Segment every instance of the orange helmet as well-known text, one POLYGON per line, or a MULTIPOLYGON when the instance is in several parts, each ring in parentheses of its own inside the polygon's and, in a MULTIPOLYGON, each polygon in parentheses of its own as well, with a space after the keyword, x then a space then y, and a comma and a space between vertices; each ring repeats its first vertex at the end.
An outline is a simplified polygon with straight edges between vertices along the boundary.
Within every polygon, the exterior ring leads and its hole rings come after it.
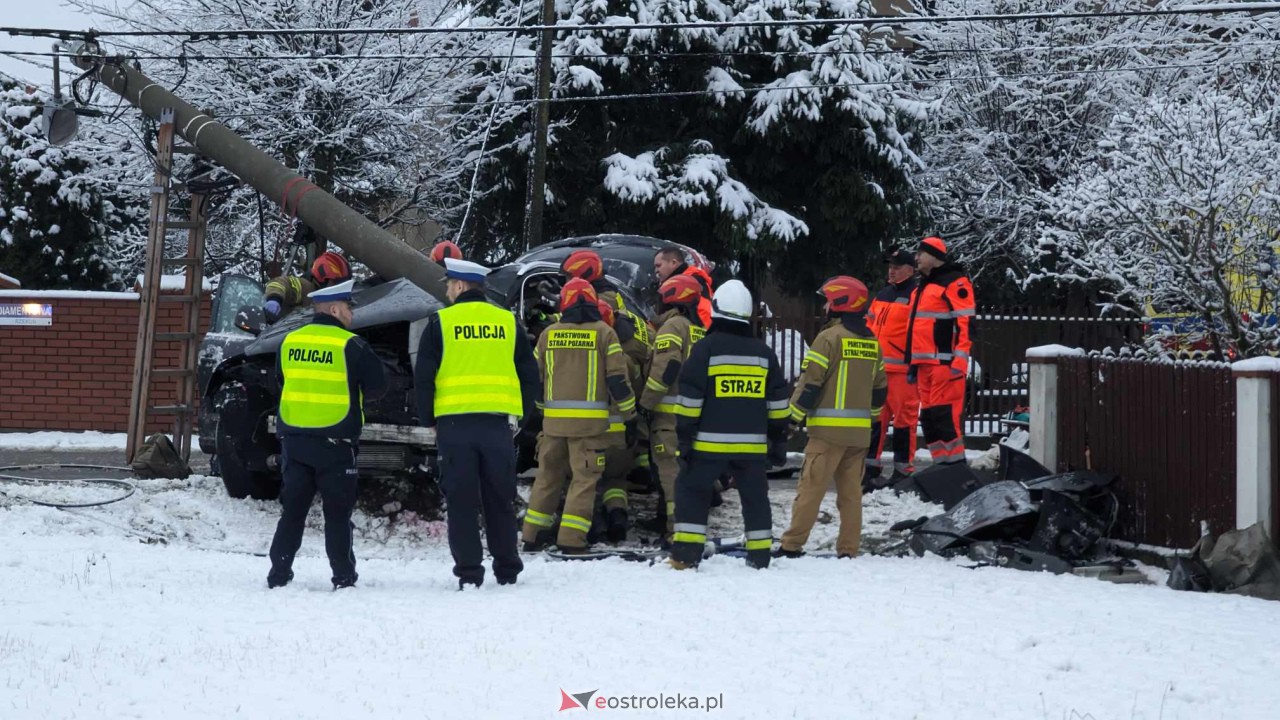
POLYGON ((867 304, 869 295, 866 287, 860 280, 847 276, 835 276, 824 282, 819 291, 820 295, 824 296, 829 304, 830 310, 834 312, 864 312, 867 308, 867 304))
POLYGON ((659 288, 660 299, 663 303, 669 305, 697 305, 701 296, 702 286, 694 277, 684 274, 670 276, 659 288))
POLYGON ((326 251, 316 258, 311 267, 311 275, 319 286, 326 286, 349 279, 351 275, 351 269, 344 257, 334 251, 326 251))
POLYGON ((459 259, 463 259, 463 255, 460 249, 454 242, 445 240, 440 242, 433 246, 430 252, 430 259, 438 264, 442 264, 446 258, 459 259))
POLYGON ((560 270, 572 278, 579 278, 591 283, 603 277, 603 269, 602 260, 598 253, 592 250, 585 249, 572 252, 563 262, 560 270))
POLYGON ((596 301, 603 321, 611 327, 614 327, 615 317, 613 308, 605 301, 603 299, 596 301))
POLYGON ((599 299, 593 287, 585 280, 574 278, 565 283, 560 292, 560 310, 564 311, 579 304, 597 305, 599 299))

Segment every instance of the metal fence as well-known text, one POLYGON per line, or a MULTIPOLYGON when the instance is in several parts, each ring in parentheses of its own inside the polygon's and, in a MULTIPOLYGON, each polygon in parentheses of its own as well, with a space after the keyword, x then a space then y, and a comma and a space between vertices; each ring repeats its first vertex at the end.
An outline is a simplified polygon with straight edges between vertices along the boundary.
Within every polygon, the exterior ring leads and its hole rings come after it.
MULTIPOLYGON (((1142 340, 1144 323, 1137 318, 1109 319, 1057 316, 1054 308, 1015 307, 1011 308, 981 308, 971 323, 972 342, 970 377, 966 387, 966 435, 997 435, 1006 432, 999 419, 1029 402, 1029 378, 1025 355, 1028 348, 1040 345, 1057 344, 1091 350, 1117 349, 1142 340)), ((823 317, 784 317, 756 320, 757 333, 773 345, 790 380, 798 375, 800 362, 808 343, 812 342, 824 323, 823 317)))
POLYGON ((1092 469, 1120 476, 1115 487, 1122 503, 1115 538, 1168 547, 1189 547, 1199 538, 1203 522, 1216 534, 1234 528, 1236 484, 1236 394, 1230 365, 1219 363, 1174 363, 1094 356, 1058 358, 1058 462, 1068 469, 1092 469))

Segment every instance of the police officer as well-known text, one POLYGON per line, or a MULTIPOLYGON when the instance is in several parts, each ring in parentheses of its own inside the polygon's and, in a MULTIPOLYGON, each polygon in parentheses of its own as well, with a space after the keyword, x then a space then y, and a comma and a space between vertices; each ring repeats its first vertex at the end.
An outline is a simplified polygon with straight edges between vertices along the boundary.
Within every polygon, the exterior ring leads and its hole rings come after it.
MULTIPOLYGON (((899 481, 914 472, 913 461, 917 446, 917 431, 920 403, 916 385, 907 382, 908 359, 905 353, 907 334, 910 323, 911 298, 917 286, 914 256, 906 250, 898 248, 885 257, 888 264, 888 282, 873 299, 867 317, 867 323, 879 342, 888 383, 888 394, 877 425, 873 425, 873 435, 867 464, 869 475, 879 475, 882 464, 879 459, 892 426, 893 481, 899 481)), ((868 487, 864 477, 864 491, 868 487)))
POLYGON ((283 482, 280 497, 282 512, 269 553, 272 565, 267 581, 270 588, 285 586, 293 579, 292 564, 302 540, 305 520, 317 490, 322 497, 327 555, 331 566, 334 590, 354 586, 357 580, 350 517, 357 499, 358 481, 356 459, 363 422, 363 401, 380 397, 388 387, 382 363, 365 340, 348 331, 352 321, 352 280, 309 293, 316 309, 312 322, 285 335, 276 362, 282 385, 278 417, 278 432, 282 446, 283 482))
POLYGON ((963 267, 952 260, 942 239, 930 236, 922 240, 916 255, 917 264, 923 277, 913 296, 905 352, 911 362, 906 381, 917 385, 920 399, 920 423, 928 449, 935 464, 966 463, 962 417, 966 378, 971 347, 970 324, 976 309, 973 286, 963 267))
POLYGON ((538 472, 530 496, 523 527, 524 550, 532 552, 550 545, 556 510, 567 478, 570 482, 555 541, 563 553, 584 553, 592 521, 597 485, 605 469, 611 414, 625 424, 634 421, 635 403, 622 350, 614 330, 602 321, 594 288, 581 279, 571 279, 560 292, 560 321, 547 328, 539 337, 535 354, 543 383, 543 428, 538 440, 538 472))
POLYGON ((736 479, 742 504, 748 565, 760 569, 769 565, 772 542, 772 525, 766 471, 769 464, 783 465, 788 417, 787 384, 774 352, 762 341, 754 337, 749 323, 753 307, 751 294, 740 281, 730 280, 717 289, 712 302, 713 321, 706 337, 693 348, 679 375, 679 394, 675 399, 679 453, 686 463, 676 482, 674 535, 670 564, 678 570, 696 566, 702 558, 715 481, 728 471, 736 479))
POLYGON ((339 254, 328 250, 315 259, 310 269, 310 279, 296 276, 279 276, 272 279, 265 285, 263 311, 265 321, 270 324, 287 315, 295 308, 306 304, 310 293, 316 289, 327 287, 352 278, 348 262, 339 254))
POLYGON ((448 537, 459 587, 482 585, 485 575, 478 517, 483 512, 489 551, 493 558, 492 572, 500 585, 513 584, 524 567, 517 550, 515 452, 512 438, 518 418, 530 416, 538 390, 537 369, 527 337, 511 312, 487 302, 482 287, 489 270, 473 262, 446 257, 447 296, 452 304, 433 316, 420 341, 415 377, 420 425, 436 428, 441 484, 447 503, 448 537))
POLYGON ((701 287, 695 279, 687 275, 670 275, 659 288, 661 307, 666 309, 657 319, 659 328, 655 336, 653 351, 648 363, 645 386, 638 403, 642 414, 646 416, 649 432, 651 456, 656 468, 665 503, 659 507, 659 518, 665 517, 666 534, 673 531, 675 495, 675 479, 680 470, 676 433, 676 383, 683 365, 695 345, 706 334, 697 313, 701 287))
POLYGON ((828 279, 819 290, 826 299, 826 310, 840 322, 820 332, 802 362, 802 373, 790 402, 791 420, 806 422, 808 438, 801 478, 797 487, 789 529, 783 534, 777 555, 795 557, 803 554, 803 547, 816 520, 822 498, 834 478, 840 522, 837 546, 838 557, 856 557, 860 546, 862 499, 861 477, 867 450, 871 443, 871 429, 888 392, 880 346, 867 324, 868 292, 864 284, 846 275, 828 279))

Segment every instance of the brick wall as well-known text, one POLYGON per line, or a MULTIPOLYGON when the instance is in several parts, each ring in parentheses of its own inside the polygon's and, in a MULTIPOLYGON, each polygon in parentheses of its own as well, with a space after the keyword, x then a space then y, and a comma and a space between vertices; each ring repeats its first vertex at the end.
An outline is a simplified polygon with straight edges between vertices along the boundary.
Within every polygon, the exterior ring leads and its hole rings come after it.
MULTIPOLYGON (((0 326, 0 430, 92 430, 124 433, 127 428, 140 300, 135 293, 72 293, 11 290, 0 292, 0 304, 40 303, 53 306, 53 326, 33 327, 0 326)), ((182 331, 184 304, 160 303, 157 333, 182 331)), ((152 405, 172 403, 176 395, 177 379, 161 378, 152 385, 152 405)), ((157 343, 155 367, 176 367, 180 343, 157 343)), ((170 430, 174 417, 158 415, 152 418, 150 430, 170 430)), ((202 308, 201 331, 208 328, 211 300, 206 292, 202 308)))

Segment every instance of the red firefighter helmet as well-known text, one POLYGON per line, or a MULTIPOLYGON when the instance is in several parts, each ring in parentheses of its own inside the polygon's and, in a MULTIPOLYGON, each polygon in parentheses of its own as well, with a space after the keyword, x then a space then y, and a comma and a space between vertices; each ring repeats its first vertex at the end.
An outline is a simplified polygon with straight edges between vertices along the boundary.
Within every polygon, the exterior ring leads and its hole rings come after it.
POLYGON ((562 263, 561 271, 573 278, 579 278, 591 283, 603 277, 603 268, 601 256, 593 250, 585 249, 573 251, 562 263))
POLYGON ((311 274, 316 283, 322 287, 347 280, 351 275, 351 269, 344 257, 334 251, 326 251, 316 258, 311 267, 311 274))
POLYGON ((697 305, 701 296, 702 286, 695 278, 689 275, 681 274, 671 276, 660 285, 659 292, 661 301, 667 305, 685 305, 692 306, 697 305))
POLYGON ((596 301, 603 321, 611 327, 614 327, 615 317, 614 310, 607 302, 602 299, 596 301))
POLYGON ((824 282, 820 289, 819 294, 825 297, 829 305, 830 310, 836 312, 861 312, 866 310, 869 293, 865 285, 857 279, 847 276, 835 276, 824 282))
POLYGON ((560 308, 562 312, 580 304, 587 304, 596 305, 598 301, 597 294, 591 284, 584 280, 578 278, 574 278, 565 283, 560 292, 560 308))
POLYGON ((430 259, 438 264, 442 264, 446 258, 459 259, 463 259, 463 255, 460 249, 454 242, 446 240, 440 242, 433 246, 430 252, 430 259))

